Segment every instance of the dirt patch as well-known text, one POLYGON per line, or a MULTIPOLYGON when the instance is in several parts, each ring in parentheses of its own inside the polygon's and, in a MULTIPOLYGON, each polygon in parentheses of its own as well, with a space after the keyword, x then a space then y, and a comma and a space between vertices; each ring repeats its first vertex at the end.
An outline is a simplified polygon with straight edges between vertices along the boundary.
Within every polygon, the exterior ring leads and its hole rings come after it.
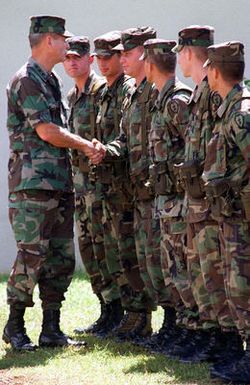
POLYGON ((6 371, 0 370, 0 385, 34 385, 35 383, 33 379, 31 382, 31 380, 22 375, 22 376, 11 375, 10 371, 6 371))

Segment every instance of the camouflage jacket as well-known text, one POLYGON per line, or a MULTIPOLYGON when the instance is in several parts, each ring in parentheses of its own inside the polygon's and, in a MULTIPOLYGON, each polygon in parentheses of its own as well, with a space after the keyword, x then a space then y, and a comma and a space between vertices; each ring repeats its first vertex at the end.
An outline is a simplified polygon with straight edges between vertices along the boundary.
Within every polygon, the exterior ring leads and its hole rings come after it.
MULTIPOLYGON (((112 141, 118 136, 122 112, 122 107, 126 96, 130 93, 134 86, 134 80, 126 75, 122 74, 117 79, 110 87, 106 84, 102 92, 97 119, 97 129, 96 136, 103 144, 107 144, 112 141)), ((106 156, 102 164, 96 167, 97 180, 98 180, 105 184, 110 184, 115 178, 117 181, 122 177, 127 178, 124 167, 126 162, 125 157, 119 158, 118 160, 113 157, 106 156)))
POLYGON ((229 93, 224 100, 217 112, 217 118, 212 137, 208 145, 208 149, 204 167, 203 178, 206 183, 219 178, 225 178, 235 186, 240 189, 248 185, 249 189, 250 151, 250 92, 243 84, 236 84, 229 93))
POLYGON ((59 82, 56 76, 53 72, 51 74, 42 69, 31 57, 28 62, 17 72, 7 88, 8 106, 8 112, 7 125, 9 134, 10 146, 10 157, 8 166, 9 170, 9 191, 11 192, 29 189, 54 190, 71 192, 73 189, 71 165, 68 149, 56 147, 42 140, 36 133, 36 126, 40 123, 53 123, 62 127, 66 127, 66 111, 62 102, 59 82))
POLYGON ((138 87, 134 89, 131 95, 126 100, 124 104, 124 108, 119 137, 107 146, 108 153, 112 156, 121 156, 129 153, 129 157, 130 175, 134 184, 138 185, 148 180, 149 172, 150 159, 148 147, 149 144, 148 139, 151 123, 152 114, 151 110, 157 97, 157 90, 144 79, 138 87))
POLYGON ((186 86, 174 77, 166 82, 158 97, 153 110, 151 128, 149 138, 150 152, 154 176, 153 181, 156 188, 155 209, 155 216, 160 217, 178 217, 185 214, 183 205, 184 195, 184 190, 178 189, 176 176, 173 170, 174 164, 178 164, 182 162, 184 158, 185 136, 185 132, 189 117, 189 108, 188 103, 191 93, 191 89, 186 86), (157 184, 159 184, 159 190, 157 193, 157 184))
MULTIPOLYGON (((68 103, 70 111, 68 123, 71 131, 72 132, 90 141, 96 136, 96 119, 98 111, 98 105, 103 88, 105 84, 105 80, 93 72, 92 71, 85 84, 84 89, 79 92, 76 86, 68 93, 68 103)), ((88 159, 82 152, 75 150, 72 151, 73 171, 73 178, 76 195, 80 195, 89 191, 93 191, 95 188, 94 184, 89 181, 89 170, 88 159)))
MULTIPOLYGON (((190 106, 191 108, 190 117, 186 132, 185 147, 185 161, 196 160, 203 167, 207 151, 207 145, 211 138, 215 122, 216 113, 218 108, 221 103, 221 97, 216 93, 210 91, 207 78, 204 78, 200 85, 195 88, 190 100, 190 106)), ((189 222, 198 222, 206 219, 208 214, 208 205, 205 199, 194 199, 190 197, 188 199, 188 213, 187 215, 189 222)))

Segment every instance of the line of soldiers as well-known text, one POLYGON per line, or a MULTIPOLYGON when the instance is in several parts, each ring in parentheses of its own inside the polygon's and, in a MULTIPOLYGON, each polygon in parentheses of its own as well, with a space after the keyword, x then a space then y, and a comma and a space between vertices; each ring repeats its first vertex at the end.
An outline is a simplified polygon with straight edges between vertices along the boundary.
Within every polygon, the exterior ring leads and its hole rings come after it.
POLYGON ((239 42, 231 42, 213 46, 214 28, 207 26, 190 26, 180 31, 178 42, 156 38, 156 31, 151 27, 131 28, 121 32, 113 31, 94 39, 94 55, 80 54, 81 46, 89 53, 89 41, 87 37, 73 37, 68 40, 69 47, 64 64, 66 72, 76 80, 76 87, 70 92, 71 130, 93 141, 97 150, 90 163, 78 153, 76 157, 75 177, 80 190, 76 192, 81 203, 77 207, 77 218, 81 255, 95 292, 101 303, 101 314, 99 319, 87 329, 77 328, 76 333, 90 332, 102 337, 111 336, 120 341, 131 340, 155 352, 160 352, 185 362, 212 361, 211 376, 229 380, 249 382, 249 295, 249 220, 249 126, 247 122, 250 94, 240 83, 243 79, 244 63, 243 45, 239 42), (94 72, 85 71, 83 85, 77 83, 75 62, 91 61, 96 56, 98 66, 107 83, 94 90, 94 72), (164 309, 164 320, 159 332, 152 335, 151 314, 158 305, 164 309), (176 53, 184 76, 192 78, 196 86, 194 91, 178 80, 175 75, 176 53), (101 255, 95 251, 97 241, 100 237, 100 218, 102 218, 104 251, 101 255), (91 91, 98 99, 95 120, 91 118, 91 91), (244 352, 241 335, 248 343, 244 352), (96 201, 101 212, 96 216, 96 201), (82 191, 88 185, 92 188, 82 191), (112 290, 115 283, 117 291, 112 290), (92 92, 89 86, 92 80, 92 92), (89 246, 92 238, 92 250, 89 246))
MULTIPOLYGON (((100 301, 101 311, 99 319, 87 329, 78 328, 74 331, 79 334, 93 333, 103 338, 109 336, 121 341, 130 341, 184 362, 212 361, 211 376, 228 382, 249 384, 250 363, 249 317, 250 195, 249 168, 250 150, 250 93, 242 82, 244 73, 244 48, 242 43, 235 41, 214 45, 214 28, 207 26, 190 26, 179 31, 178 42, 156 38, 156 32, 152 27, 130 28, 122 32, 112 31, 94 39, 94 53, 90 55, 90 42, 86 36, 69 37, 64 67, 68 75, 74 79, 76 85, 69 93, 69 137, 55 140, 41 132, 41 121, 48 121, 43 105, 40 114, 36 112, 35 104, 42 101, 26 97, 28 121, 39 137, 55 146, 72 148, 73 178, 80 253, 94 292, 100 301), (163 324, 157 333, 152 334, 151 314, 160 305, 164 310, 163 324), (179 81, 175 75, 177 57, 184 77, 191 77, 195 84, 194 91, 179 81), (90 69, 94 55, 103 78, 90 69), (73 140, 84 140, 81 146, 73 140)), ((31 305, 32 288, 23 275, 29 276, 26 263, 28 259, 30 275, 35 275, 41 291, 44 284, 40 282, 43 271, 31 262, 32 247, 39 256, 44 255, 32 240, 32 246, 19 248, 20 261, 12 271, 8 284, 8 302, 15 311, 11 313, 4 332, 4 339, 15 348, 32 350, 33 346, 21 324, 14 323, 16 309, 31 305), (13 324, 26 343, 17 338, 17 334, 10 332, 13 324), (21 296, 29 287, 28 300, 21 296)), ((54 306, 52 284, 49 299, 42 295, 45 319, 39 341, 40 346, 77 344, 59 330, 59 317, 55 323, 54 313, 60 306, 54 306), (55 327, 62 340, 53 334, 55 327)), ((34 202, 38 198, 34 191, 46 190, 41 200, 48 205, 47 190, 65 190, 59 186, 63 174, 55 173, 56 188, 42 187, 35 182, 10 189, 11 210, 20 210, 23 200, 27 201, 27 189, 34 202)), ((9 114, 9 124, 13 148, 10 180, 14 187, 20 182, 20 163, 15 164, 17 153, 21 153, 28 169, 32 168, 23 153, 31 153, 27 147, 22 152, 15 141, 22 141, 15 119, 9 114)), ((53 17, 36 17, 32 29, 44 33, 52 32, 50 23, 53 17)), ((21 235, 20 222, 22 218, 12 218, 15 234, 21 235)), ((40 148, 34 145, 34 130, 27 130, 35 152, 40 148)), ((63 255, 57 260, 54 252, 54 264, 62 268, 63 255)), ((70 280, 68 270, 63 271, 68 275, 67 284, 60 288, 62 296, 70 280)), ((44 276, 50 276, 52 267, 51 263, 44 276)), ((44 176, 45 170, 40 167, 39 174, 44 176)), ((20 89, 15 83, 14 89, 17 94, 20 89)), ((13 94, 13 107, 18 98, 13 94)), ((58 34, 58 23, 53 29, 58 34)), ((50 174, 50 186, 54 183, 50 174)))

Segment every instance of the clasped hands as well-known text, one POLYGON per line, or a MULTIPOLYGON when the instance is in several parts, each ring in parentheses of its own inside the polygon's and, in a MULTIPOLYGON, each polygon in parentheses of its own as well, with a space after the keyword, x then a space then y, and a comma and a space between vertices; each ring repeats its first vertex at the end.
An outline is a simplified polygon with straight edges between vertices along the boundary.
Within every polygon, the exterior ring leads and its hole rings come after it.
POLYGON ((88 141, 86 141, 86 147, 84 148, 84 152, 85 154, 89 159, 92 164, 97 165, 102 162, 102 161, 106 154, 106 147, 99 141, 95 138, 91 140, 93 141, 92 142, 88 141))

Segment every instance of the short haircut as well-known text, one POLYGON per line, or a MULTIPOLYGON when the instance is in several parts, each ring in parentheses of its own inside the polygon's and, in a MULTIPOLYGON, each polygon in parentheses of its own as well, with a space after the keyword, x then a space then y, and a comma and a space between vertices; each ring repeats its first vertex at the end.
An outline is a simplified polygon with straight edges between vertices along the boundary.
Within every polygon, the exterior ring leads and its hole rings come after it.
POLYGON ((41 33, 31 34, 29 35, 29 39, 30 47, 33 48, 36 46, 38 46, 46 36, 50 35, 54 37, 52 38, 56 38, 55 39, 61 35, 56 34, 58 33, 46 32, 48 33, 41 33))
POLYGON ((208 52, 207 47, 195 46, 191 46, 188 48, 192 49, 192 50, 197 58, 201 61, 204 62, 207 60, 208 56, 208 52))
POLYGON ((212 68, 217 68, 220 73, 223 79, 227 82, 231 82, 231 81, 235 82, 240 82, 243 80, 245 67, 245 63, 243 62, 237 62, 233 63, 227 62, 211 62, 213 63, 209 64, 212 68))
POLYGON ((156 66, 160 72, 167 73, 171 73, 175 72, 176 66, 176 55, 170 52, 171 53, 148 55, 146 58, 147 61, 155 65, 157 65, 156 66))

